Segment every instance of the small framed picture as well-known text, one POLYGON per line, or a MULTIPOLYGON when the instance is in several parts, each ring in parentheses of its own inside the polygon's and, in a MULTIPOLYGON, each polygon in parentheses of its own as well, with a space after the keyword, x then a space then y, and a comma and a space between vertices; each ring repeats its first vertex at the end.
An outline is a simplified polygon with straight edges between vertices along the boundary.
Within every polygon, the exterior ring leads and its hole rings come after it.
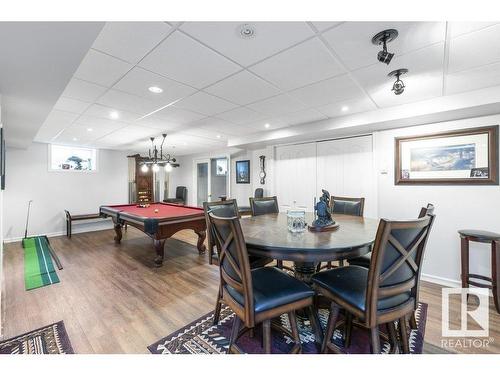
POLYGON ((250 160, 242 160, 240 161, 236 161, 236 183, 250 184, 250 160))

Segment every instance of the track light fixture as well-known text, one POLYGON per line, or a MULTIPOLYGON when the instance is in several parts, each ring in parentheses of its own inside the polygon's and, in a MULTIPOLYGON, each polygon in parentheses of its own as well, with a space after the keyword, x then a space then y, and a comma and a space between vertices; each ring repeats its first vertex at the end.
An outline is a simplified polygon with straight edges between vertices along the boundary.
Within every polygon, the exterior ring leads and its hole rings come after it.
POLYGON ((391 61, 395 53, 389 53, 387 50, 387 44, 397 38, 398 34, 398 31, 394 29, 387 29, 376 34, 372 39, 372 43, 375 45, 382 45, 382 51, 378 52, 377 57, 378 61, 384 63, 388 65, 391 61))
POLYGON ((396 80, 393 85, 392 90, 393 92, 394 90, 395 95, 399 95, 403 93, 405 88, 405 86, 403 82, 400 78, 401 75, 408 73, 408 69, 398 69, 393 71, 388 74, 389 77, 396 77, 396 80))

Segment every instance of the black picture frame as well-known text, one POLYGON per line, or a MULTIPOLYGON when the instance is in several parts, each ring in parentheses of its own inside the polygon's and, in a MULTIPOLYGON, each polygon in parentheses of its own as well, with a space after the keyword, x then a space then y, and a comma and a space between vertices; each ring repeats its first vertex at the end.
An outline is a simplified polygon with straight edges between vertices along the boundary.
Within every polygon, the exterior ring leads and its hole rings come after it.
POLYGON ((239 184, 249 184, 250 182, 250 160, 239 160, 241 161, 236 161, 235 173, 236 177, 236 183, 239 184))
POLYGON ((0 188, 1 190, 5 190, 5 175, 6 167, 5 169, 6 153, 6 146, 4 136, 3 128, 0 128, 0 181, 0 188))

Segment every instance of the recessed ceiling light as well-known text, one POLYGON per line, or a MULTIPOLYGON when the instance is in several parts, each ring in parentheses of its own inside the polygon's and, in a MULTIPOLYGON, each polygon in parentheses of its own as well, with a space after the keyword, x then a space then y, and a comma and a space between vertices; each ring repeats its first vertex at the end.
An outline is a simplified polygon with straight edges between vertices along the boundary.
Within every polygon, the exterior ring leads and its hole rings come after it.
POLYGON ((91 128, 87 128, 87 129, 88 132, 92 132, 94 130, 91 128))
POLYGON ((118 119, 119 117, 119 113, 116 111, 111 111, 109 115, 111 119, 118 119))
POLYGON ((217 138, 221 138, 221 135, 219 134, 216 135, 217 138))
POLYGON ((270 126, 269 122, 268 124, 267 122, 264 126, 265 128, 269 128, 270 126))
POLYGON ((77 141, 77 138, 74 138, 71 140, 76 141, 77 141))
POLYGON ((183 142, 183 146, 187 146, 187 143, 185 142, 183 142))
POLYGON ((148 88, 149 91, 153 93, 158 94, 163 92, 163 89, 159 87, 155 86, 152 86, 148 88))
POLYGON ((341 109, 342 112, 345 112, 349 110, 349 107, 347 106, 342 106, 341 109))

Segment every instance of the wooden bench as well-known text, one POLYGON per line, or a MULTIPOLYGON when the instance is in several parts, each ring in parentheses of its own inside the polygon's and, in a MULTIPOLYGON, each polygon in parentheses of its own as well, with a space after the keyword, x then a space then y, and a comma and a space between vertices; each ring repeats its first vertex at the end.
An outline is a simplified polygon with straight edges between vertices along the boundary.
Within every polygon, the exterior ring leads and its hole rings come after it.
POLYGON ((99 213, 91 214, 72 215, 68 212, 70 211, 65 210, 66 218, 66 225, 67 237, 71 239, 72 231, 72 222, 75 221, 89 220, 96 219, 103 219, 100 215, 99 213))

